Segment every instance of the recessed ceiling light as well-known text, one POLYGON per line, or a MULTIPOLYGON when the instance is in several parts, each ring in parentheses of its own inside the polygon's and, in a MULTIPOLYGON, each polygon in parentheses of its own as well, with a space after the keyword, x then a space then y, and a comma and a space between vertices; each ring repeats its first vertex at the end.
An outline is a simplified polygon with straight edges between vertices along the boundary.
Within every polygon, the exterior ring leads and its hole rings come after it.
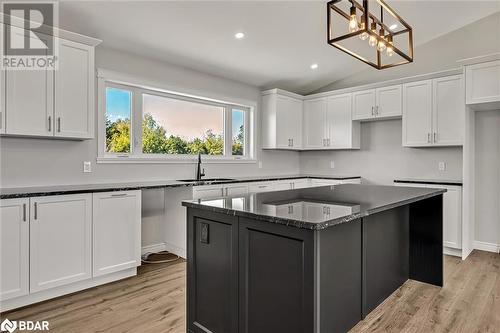
POLYGON ((318 68, 319 67, 317 63, 315 63, 311 65, 310 68, 314 70, 318 68))
POLYGON ((246 36, 245 35, 243 32, 239 32, 234 35, 236 39, 242 39, 246 36))
POLYGON ((399 26, 397 24, 393 24, 389 27, 390 30, 394 30, 399 26))

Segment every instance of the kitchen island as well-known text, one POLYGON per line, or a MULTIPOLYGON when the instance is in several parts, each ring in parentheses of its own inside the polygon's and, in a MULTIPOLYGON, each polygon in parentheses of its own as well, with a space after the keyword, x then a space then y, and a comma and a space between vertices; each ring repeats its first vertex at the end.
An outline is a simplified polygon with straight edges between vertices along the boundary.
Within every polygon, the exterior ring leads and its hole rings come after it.
POLYGON ((183 201, 183 205, 188 207, 187 327, 189 332, 292 333, 325 333, 346 332, 370 312, 409 278, 439 286, 443 285, 442 228, 442 195, 446 190, 441 189, 364 185, 337 185, 314 188, 281 191, 202 200, 183 201))

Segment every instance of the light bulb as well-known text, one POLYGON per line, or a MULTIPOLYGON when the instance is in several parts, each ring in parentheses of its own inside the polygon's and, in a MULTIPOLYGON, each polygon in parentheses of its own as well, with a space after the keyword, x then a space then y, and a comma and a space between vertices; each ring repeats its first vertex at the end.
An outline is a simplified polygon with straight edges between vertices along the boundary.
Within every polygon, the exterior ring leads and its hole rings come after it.
POLYGON ((390 33, 387 37, 387 51, 386 49, 387 55, 388 57, 392 57, 394 53, 393 44, 393 37, 390 33))
MULTIPOLYGON (((369 45, 372 47, 376 46, 377 44, 377 39, 374 35, 370 35, 369 41, 369 45)), ((373 22, 371 24, 371 32, 376 34, 377 33, 376 28, 376 24, 377 23, 373 22)))
POLYGON ((382 40, 379 41, 377 45, 377 47, 378 51, 382 52, 386 49, 386 45, 384 41, 383 41, 385 38, 385 32, 382 26, 381 29, 379 31, 379 36, 380 36, 382 40))
POLYGON ((379 41, 377 45, 377 50, 381 52, 383 52, 386 48, 386 46, 384 42, 383 41, 379 41))
POLYGON ((349 23, 349 32, 354 32, 358 31, 358 24, 356 16, 354 15, 355 16, 351 16, 349 23))
POLYGON ((376 37, 375 37, 371 35, 370 36, 369 40, 369 44, 372 48, 373 47, 376 45, 377 45, 377 41, 376 37))
POLYGON ((389 45, 388 47, 387 45, 387 51, 386 49, 387 55, 387 56, 392 57, 394 53, 394 52, 393 48, 389 45))
POLYGON ((353 6, 350 9, 350 13, 349 28, 349 32, 354 32, 358 31, 358 23, 356 15, 356 9, 353 4, 353 6))
MULTIPOLYGON (((366 40, 369 36, 367 32, 364 32, 360 34, 359 37, 362 40, 366 40)), ((365 28, 364 18, 363 16, 361 17, 360 30, 364 30, 365 28)))

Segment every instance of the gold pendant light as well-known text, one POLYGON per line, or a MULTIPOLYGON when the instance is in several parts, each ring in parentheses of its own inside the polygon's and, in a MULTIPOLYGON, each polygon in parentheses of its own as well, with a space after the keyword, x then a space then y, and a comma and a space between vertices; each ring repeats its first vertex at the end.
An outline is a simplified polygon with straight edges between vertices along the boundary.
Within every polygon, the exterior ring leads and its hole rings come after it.
POLYGON ((390 7, 382 0, 377 0, 376 11, 380 8, 380 14, 376 15, 369 11, 369 0, 362 0, 362 5, 355 0, 332 0, 327 3, 327 11, 328 43, 348 54, 378 69, 383 69, 413 62, 413 41, 412 28, 390 7))

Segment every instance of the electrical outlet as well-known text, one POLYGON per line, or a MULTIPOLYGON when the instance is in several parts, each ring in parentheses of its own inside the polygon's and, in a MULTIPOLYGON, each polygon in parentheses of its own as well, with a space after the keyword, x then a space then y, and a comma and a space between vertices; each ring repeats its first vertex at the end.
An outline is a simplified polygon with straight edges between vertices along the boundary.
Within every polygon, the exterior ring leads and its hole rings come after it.
POLYGON ((88 173, 92 172, 91 167, 91 162, 89 161, 84 161, 83 164, 83 171, 84 173, 88 173))
POLYGON ((439 161, 438 166, 439 171, 445 171, 446 169, 446 163, 444 162, 440 162, 439 161))
POLYGON ((263 165, 262 161, 259 161, 258 163, 258 167, 260 170, 263 166, 263 165))
POLYGON ((333 160, 331 161, 330 162, 330 168, 333 169, 335 168, 335 164, 333 160))

